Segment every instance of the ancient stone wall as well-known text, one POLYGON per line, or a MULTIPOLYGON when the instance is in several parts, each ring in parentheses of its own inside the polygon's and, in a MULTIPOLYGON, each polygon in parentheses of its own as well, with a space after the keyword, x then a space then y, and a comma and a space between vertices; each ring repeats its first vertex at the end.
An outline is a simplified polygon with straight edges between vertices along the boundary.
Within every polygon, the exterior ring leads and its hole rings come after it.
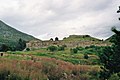
POLYGON ((49 46, 56 45, 60 45, 58 46, 63 45, 65 45, 69 48, 71 48, 79 46, 83 47, 92 45, 101 46, 107 46, 111 45, 111 43, 103 41, 96 41, 98 42, 94 41, 62 41, 64 40, 56 41, 51 41, 47 40, 49 41, 43 41, 37 40, 35 41, 31 41, 26 44, 27 48, 31 48, 29 49, 33 48, 37 48, 35 49, 41 48, 45 48, 49 46))

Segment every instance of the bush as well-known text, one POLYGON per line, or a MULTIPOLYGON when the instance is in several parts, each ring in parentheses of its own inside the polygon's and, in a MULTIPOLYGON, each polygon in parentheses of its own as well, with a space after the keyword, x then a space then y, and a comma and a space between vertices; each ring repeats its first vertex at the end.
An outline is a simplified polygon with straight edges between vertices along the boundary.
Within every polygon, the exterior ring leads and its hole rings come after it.
POLYGON ((89 58, 88 54, 84 54, 84 59, 88 59, 89 58))
POLYGON ((30 51, 30 48, 26 48, 26 51, 30 51))
POLYGON ((115 74, 111 75, 111 77, 107 80, 119 80, 120 78, 117 74, 115 74))
POLYGON ((72 52, 70 53, 77 53, 78 51, 78 49, 74 48, 69 50, 72 52))
POLYGON ((63 45, 58 47, 58 51, 64 51, 66 46, 63 45))
POLYGON ((82 47, 76 47, 76 49, 80 51, 84 50, 84 48, 82 47))
POLYGON ((53 51, 51 52, 57 51, 57 47, 55 46, 50 46, 46 49, 51 51, 53 51))

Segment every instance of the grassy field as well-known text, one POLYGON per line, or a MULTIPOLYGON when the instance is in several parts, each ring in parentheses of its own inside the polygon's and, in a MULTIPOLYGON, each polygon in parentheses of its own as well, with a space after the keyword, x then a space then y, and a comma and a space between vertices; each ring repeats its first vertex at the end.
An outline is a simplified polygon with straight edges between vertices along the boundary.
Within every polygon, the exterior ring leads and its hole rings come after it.
POLYGON ((84 50, 77 53, 71 53, 70 49, 67 49, 67 48, 63 51, 56 51, 52 52, 46 49, 47 48, 42 48, 34 50, 36 49, 29 51, 19 51, 13 52, 9 51, 5 53, 4 54, 4 55, 0 57, 0 76, 3 76, 0 80, 99 80, 99 75, 100 67, 99 60, 98 56, 93 53, 94 54, 88 54, 89 58, 87 59, 84 58, 84 50))

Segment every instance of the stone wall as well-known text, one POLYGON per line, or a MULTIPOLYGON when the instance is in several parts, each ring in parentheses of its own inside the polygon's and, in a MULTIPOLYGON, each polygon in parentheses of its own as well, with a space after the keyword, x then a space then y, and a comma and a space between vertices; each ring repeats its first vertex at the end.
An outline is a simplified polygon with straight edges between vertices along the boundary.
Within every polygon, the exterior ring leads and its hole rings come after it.
POLYGON ((79 46, 83 47, 92 45, 101 46, 107 46, 111 45, 111 43, 103 41, 62 41, 64 40, 56 41, 48 41, 50 40, 46 41, 34 40, 35 41, 31 41, 26 44, 27 48, 31 48, 30 49, 34 48, 38 49, 39 48, 45 48, 49 46, 56 45, 60 45, 58 46, 63 45, 65 45, 69 48, 71 48, 79 46))

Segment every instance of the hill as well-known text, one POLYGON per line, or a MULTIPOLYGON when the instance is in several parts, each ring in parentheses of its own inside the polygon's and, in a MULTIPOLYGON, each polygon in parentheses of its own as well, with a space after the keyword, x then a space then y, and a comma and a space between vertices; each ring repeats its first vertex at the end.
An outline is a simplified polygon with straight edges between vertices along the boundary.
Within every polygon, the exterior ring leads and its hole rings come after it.
POLYGON ((71 35, 68 37, 63 39, 63 41, 100 41, 102 40, 89 36, 91 35, 71 35))
POLYGON ((23 40, 27 41, 31 40, 35 40, 37 39, 32 36, 19 31, 13 28, 2 21, 0 19, 0 44, 5 44, 13 46, 15 44, 16 44, 17 41, 21 38, 23 40))
POLYGON ((114 35, 113 35, 107 39, 105 40, 111 42, 115 39, 116 35, 115 33, 114 35))

